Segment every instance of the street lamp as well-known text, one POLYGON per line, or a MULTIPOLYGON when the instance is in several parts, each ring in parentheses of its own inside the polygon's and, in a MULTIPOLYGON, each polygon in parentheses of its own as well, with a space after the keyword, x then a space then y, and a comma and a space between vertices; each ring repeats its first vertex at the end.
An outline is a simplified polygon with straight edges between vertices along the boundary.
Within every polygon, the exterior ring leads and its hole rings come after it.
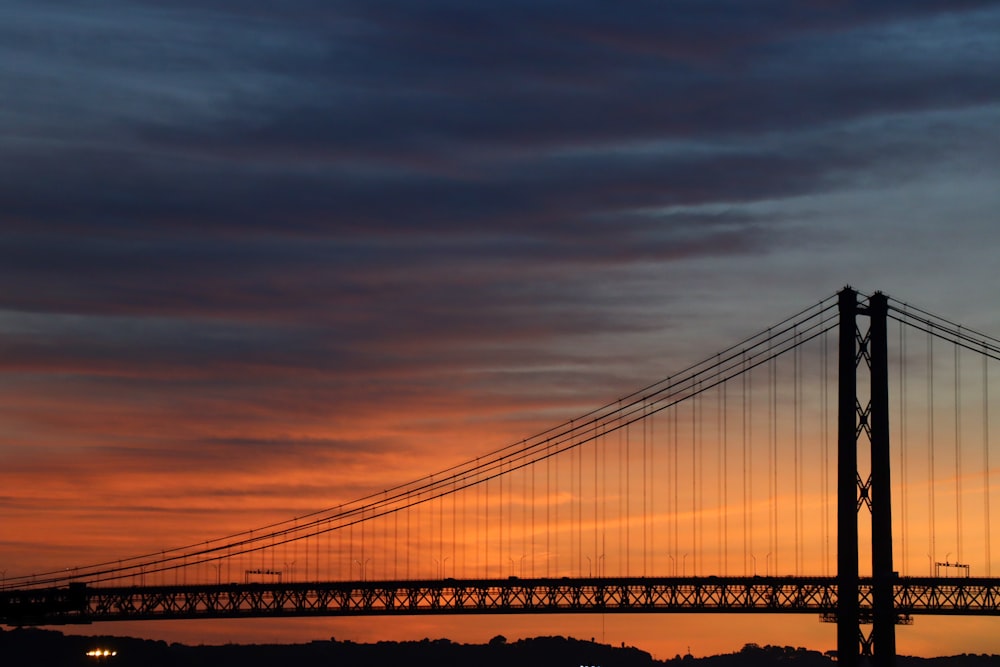
POLYGON ((684 553, 682 559, 682 573, 681 577, 686 576, 686 558, 688 554, 689 553, 684 553))
POLYGON ((592 562, 591 558, 588 554, 584 557, 588 560, 588 577, 592 577, 593 575, 592 562))
POLYGON ((288 572, 288 581, 292 581, 294 578, 294 567, 297 561, 293 560, 293 561, 284 563, 285 567, 288 572))
POLYGON ((753 563, 753 576, 757 577, 757 560, 755 555, 751 553, 750 555, 753 563))
POLYGON ((437 567, 438 573, 437 571, 438 577, 443 579, 446 571, 446 561, 451 557, 445 557, 440 560, 436 558, 431 558, 437 567))
POLYGON ((373 559, 369 558, 363 562, 355 558, 353 562, 359 566, 360 576, 360 581, 365 581, 365 573, 366 565, 373 559))
POLYGON ((769 552, 766 554, 765 567, 765 576, 770 576, 770 558, 772 554, 773 553, 769 552))

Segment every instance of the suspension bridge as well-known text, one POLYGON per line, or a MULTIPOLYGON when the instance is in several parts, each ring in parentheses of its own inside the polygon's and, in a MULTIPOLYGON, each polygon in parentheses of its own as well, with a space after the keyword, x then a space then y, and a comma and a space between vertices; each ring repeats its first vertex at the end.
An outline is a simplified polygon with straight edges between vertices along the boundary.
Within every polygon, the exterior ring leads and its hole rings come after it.
POLYGON ((0 622, 9 625, 45 625, 127 620, 402 614, 728 613, 813 614, 837 626, 838 660, 845 664, 894 664, 896 627, 922 615, 1000 615, 1000 578, 992 577, 992 426, 1000 341, 879 293, 869 295, 846 289, 669 377, 536 435, 401 485, 346 503, 214 540, 98 563, 6 576, 0 588, 0 622))

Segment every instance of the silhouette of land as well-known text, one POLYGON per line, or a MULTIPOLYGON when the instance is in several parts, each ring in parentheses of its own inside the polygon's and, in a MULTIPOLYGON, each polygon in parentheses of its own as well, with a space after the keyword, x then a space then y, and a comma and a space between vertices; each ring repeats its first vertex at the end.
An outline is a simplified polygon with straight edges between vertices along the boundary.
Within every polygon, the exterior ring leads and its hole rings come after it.
MULTIPOLYGON (((356 667, 382 667, 394 665, 418 665, 496 667, 590 667, 645 667, 659 665, 683 665, 687 667, 741 667, 783 665, 806 667, 837 665, 829 655, 803 648, 748 645, 734 653, 705 657, 686 655, 657 661, 648 652, 632 647, 610 645, 563 637, 540 637, 509 642, 499 635, 486 644, 461 644, 445 639, 364 644, 333 639, 300 644, 235 645, 193 646, 127 637, 65 635, 61 632, 31 628, 0 631, 0 652, 6 665, 31 664, 61 666, 105 664, 118 666, 169 667, 179 666, 194 667, 297 665, 335 664, 356 667), (87 655, 98 649, 113 651, 114 655, 87 655)), ((964 655, 936 658, 898 657, 899 667, 965 667, 1000 666, 1000 655, 964 655)))

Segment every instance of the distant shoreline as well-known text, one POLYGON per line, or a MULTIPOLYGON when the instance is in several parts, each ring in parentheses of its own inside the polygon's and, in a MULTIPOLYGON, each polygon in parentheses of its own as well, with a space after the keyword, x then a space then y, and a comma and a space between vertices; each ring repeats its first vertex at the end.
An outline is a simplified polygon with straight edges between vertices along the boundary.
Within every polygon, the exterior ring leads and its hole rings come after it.
MULTIPOLYGON (((735 653, 696 657, 688 654, 658 661, 640 647, 616 646, 554 635, 509 641, 499 634, 486 644, 460 644, 447 639, 425 639, 417 641, 383 641, 367 644, 334 638, 294 644, 252 644, 190 645, 129 637, 63 634, 59 631, 34 628, 0 629, 0 651, 7 664, 88 665, 98 664, 151 667, 219 667, 225 665, 252 667, 279 664, 335 664, 355 667, 421 664, 446 665, 473 665, 477 667, 564 667, 653 667, 659 665, 699 665, 703 667, 742 667, 793 664, 797 667, 817 667, 837 664, 833 656, 804 648, 748 644, 735 653)), ((898 657, 899 666, 1000 667, 1000 656, 965 654, 938 658, 898 657)))

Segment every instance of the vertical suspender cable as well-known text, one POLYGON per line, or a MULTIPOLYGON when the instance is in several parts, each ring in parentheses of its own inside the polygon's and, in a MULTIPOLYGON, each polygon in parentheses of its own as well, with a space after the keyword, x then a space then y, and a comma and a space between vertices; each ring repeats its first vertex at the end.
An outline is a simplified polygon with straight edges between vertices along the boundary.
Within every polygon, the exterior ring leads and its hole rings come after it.
POLYGON ((728 576, 729 545, 728 536, 728 415, 728 383, 723 381, 722 385, 723 417, 722 434, 723 444, 722 500, 723 508, 723 576, 728 576))
MULTIPOLYGON (((521 512, 520 523, 518 527, 520 538, 521 553, 519 565, 519 576, 524 576, 524 561, 530 549, 527 541, 529 537, 528 526, 528 495, 527 483, 529 471, 522 462, 518 467, 518 475, 520 479, 519 500, 521 507, 521 512)), ((523 448, 526 443, 522 443, 523 448)))
POLYGON ((593 487, 594 491, 593 514, 593 551, 594 559, 598 562, 597 571, 600 577, 600 569, 598 551, 599 507, 599 498, 602 492, 601 488, 598 483, 599 457, 599 450, 603 451, 603 435, 599 436, 597 426, 595 426, 593 465, 593 487))
POLYGON ((552 457, 550 454, 551 445, 546 441, 545 448, 545 577, 552 577, 552 562, 554 555, 552 552, 552 457))
POLYGON ((531 502, 530 535, 530 577, 535 578, 535 548, 536 526, 536 469, 537 465, 532 462, 531 469, 531 502))
POLYGON ((751 417, 752 399, 752 370, 747 367, 746 355, 744 351, 743 362, 744 369, 742 373, 743 387, 743 476, 744 506, 743 510, 744 526, 744 574, 749 574, 749 561, 752 556, 752 529, 753 525, 752 516, 752 480, 753 476, 752 457, 751 417))
POLYGON ((487 474, 486 479, 482 482, 483 492, 483 530, 484 534, 483 539, 483 570, 485 579, 489 579, 490 541, 490 524, 489 517, 490 511, 489 475, 487 474))
POLYGON ((453 480, 451 495, 452 497, 452 533, 451 537, 452 555, 452 573, 454 574, 457 567, 457 561, 456 563, 457 553, 457 481, 453 480))
MULTIPOLYGON (((618 494, 619 498, 618 509, 618 564, 619 576, 625 574, 624 567, 625 561, 624 542, 625 502, 625 494, 627 493, 624 480, 625 473, 624 466, 624 454, 625 446, 624 442, 625 434, 625 429, 619 427, 618 432, 618 494)), ((618 413, 620 419, 621 413, 621 403, 619 400, 619 406, 618 413)))
POLYGON ((583 493, 583 446, 576 446, 577 462, 577 539, 578 571, 582 572, 582 543, 583 523, 582 519, 584 494, 583 493))
POLYGON ((631 576, 631 491, 632 487, 631 482, 631 443, 630 424, 626 424, 625 429, 625 500, 625 572, 626 576, 631 576))
POLYGON ((606 566, 606 550, 605 538, 607 521, 607 437, 606 430, 602 439, 601 456, 601 486, 602 490, 601 499, 601 554, 602 564, 606 566))
POLYGON ((928 555, 931 569, 929 576, 934 576, 933 560, 937 557, 936 548, 935 484, 934 455, 934 402, 933 379, 934 374, 933 353, 933 324, 927 331, 927 362, 928 366, 927 391, 928 406, 927 415, 927 427, 929 486, 928 500, 929 504, 929 522, 930 528, 929 545, 930 551, 928 555))
POLYGON ((444 498, 441 491, 438 494, 438 538, 438 558, 440 562, 440 576, 443 577, 444 561, 444 498))
MULTIPOLYGON (((348 559, 347 563, 348 569, 346 578, 344 572, 344 550, 343 546, 344 536, 344 532, 341 524, 337 531, 338 542, 337 549, 338 573, 338 578, 343 581, 350 580, 351 569, 353 565, 348 559)), ((341 505, 339 510, 339 514, 343 514, 343 506, 341 505)), ((409 506, 408 497, 407 499, 407 506, 409 506)), ((408 553, 408 541, 407 543, 407 555, 408 553)))
POLYGON ((678 455, 681 443, 680 438, 680 406, 675 402, 673 407, 674 415, 674 445, 673 449, 674 463, 674 560, 673 564, 675 577, 677 573, 677 557, 680 556, 680 522, 681 507, 680 500, 680 461, 678 455))
POLYGON ((796 575, 801 574, 802 553, 801 540, 802 525, 801 506, 801 461, 800 457, 801 437, 801 350, 799 346, 799 336, 797 330, 793 334, 795 346, 793 352, 793 441, 794 493, 795 497, 794 508, 795 530, 794 528, 795 543, 794 554, 796 575))
MULTIPOLYGON (((956 500, 955 504, 956 516, 956 529, 957 563, 963 563, 963 557, 962 502, 961 481, 962 472, 961 467, 961 409, 960 348, 956 343, 953 347, 954 353, 954 389, 955 411, 954 421, 955 481, 956 500)), ((959 326, 959 335, 962 330, 959 326)))
MULTIPOLYGON (((486 544, 486 539, 481 537, 479 517, 485 514, 485 508, 480 511, 480 500, 483 490, 483 484, 480 480, 481 470, 478 456, 476 460, 475 477, 475 491, 473 519, 474 529, 474 544, 472 564, 472 571, 477 572, 480 559, 480 546, 486 544)), ((483 562, 487 559, 486 554, 489 548, 483 548, 484 555, 483 562)), ((488 570, 484 563, 484 572, 485 574, 488 570)))
POLYGON ((982 426, 983 434, 982 438, 983 446, 984 525, 986 576, 991 576, 991 534, 990 511, 990 480, 989 437, 989 397, 988 364, 989 358, 985 352, 986 345, 984 342, 983 369, 983 391, 982 426))
POLYGON ((497 549, 498 563, 497 578, 503 578, 503 572, 504 563, 503 554, 504 530, 504 487, 505 477, 503 469, 503 460, 501 459, 499 467, 499 471, 497 479, 499 488, 498 503, 498 532, 497 549))
POLYGON ((652 428, 653 420, 644 399, 642 407, 642 485, 642 576, 646 577, 649 573, 649 505, 646 500, 650 489, 649 480, 648 453, 653 439, 645 434, 647 422, 652 428))
POLYGON ((723 430, 725 398, 724 398, 726 383, 721 381, 716 389, 715 418, 715 501, 720 505, 718 514, 716 542, 719 548, 719 559, 716 567, 722 568, 722 575, 726 574, 725 524, 726 502, 723 496, 723 479, 725 475, 724 453, 725 445, 725 436, 723 430))
POLYGON ((768 552, 765 558, 765 575, 770 575, 770 557, 774 556, 775 566, 777 565, 776 543, 776 517, 777 513, 776 502, 777 468, 776 453, 777 432, 776 415, 776 362, 771 353, 773 341, 769 330, 768 352, 768 446, 768 552))
MULTIPOLYGON (((699 490, 698 482, 697 455, 698 444, 697 440, 698 404, 697 389, 692 381, 690 398, 692 407, 691 413, 692 417, 691 426, 691 466, 692 482, 691 505, 691 548, 694 552, 694 559, 695 563, 698 555, 698 509, 697 502, 699 490)), ((686 575, 685 566, 685 559, 682 558, 682 574, 686 575)))
POLYGON ((899 413, 900 417, 899 430, 900 456, 900 475, 901 541, 902 551, 901 568, 904 575, 909 575, 908 559, 909 555, 908 534, 909 514, 907 496, 907 403, 907 385, 906 370, 907 364, 906 333, 906 327, 902 321, 899 321, 899 386, 900 406, 899 413))
POLYGON ((830 477, 829 465, 830 461, 830 451, 829 444, 830 438, 829 391, 829 337, 828 332, 824 332, 822 337, 821 368, 821 433, 822 449, 821 478, 822 500, 821 504, 824 545, 824 574, 829 576, 831 561, 830 516, 831 512, 830 477))
POLYGON ((511 562, 511 575, 515 575, 519 572, 515 569, 515 565, 523 565, 517 562, 515 544, 515 532, 521 537, 523 543, 524 511, 523 478, 523 469, 514 465, 516 459, 512 459, 507 475, 509 479, 508 486, 508 502, 509 506, 508 521, 508 545, 507 549, 508 559, 514 558, 511 562), (519 523, 515 516, 515 510, 519 505, 521 510, 519 523), (521 487, 517 485, 519 478, 522 482, 521 487))
POLYGON ((504 528, 504 519, 507 509, 505 506, 505 491, 504 489, 507 478, 504 472, 503 460, 501 458, 497 475, 498 489, 497 518, 497 531, 498 535, 497 544, 497 578, 502 578, 506 562, 503 557, 505 529, 504 528))
POLYGON ((303 565, 304 579, 308 581, 310 572, 309 570, 310 566, 309 559, 311 542, 308 528, 304 526, 303 529, 303 535, 301 539, 303 552, 303 565))
POLYGON ((579 566, 580 556, 575 537, 578 527, 576 507, 578 495, 576 488, 577 484, 577 480, 575 455, 577 454, 576 447, 568 450, 569 463, 570 467, 569 476, 569 491, 570 495, 569 514, 569 535, 570 567, 573 571, 575 576, 579 576, 580 569, 579 566))
POLYGON ((418 492, 417 499, 414 507, 415 517, 415 527, 414 554, 416 561, 414 564, 414 572, 419 578, 421 558, 421 547, 424 543, 421 538, 422 522, 421 512, 422 508, 422 492, 418 492))
POLYGON ((648 556, 647 523, 647 450, 648 443, 647 436, 647 406, 645 398, 642 404, 642 505, 642 548, 643 552, 642 563, 642 576, 647 576, 648 556))
POLYGON ((655 557, 655 511, 654 494, 655 490, 654 475, 655 467, 654 463, 655 459, 654 455, 655 449, 655 413, 651 413, 649 417, 649 480, 648 484, 649 492, 649 546, 650 570, 656 570, 655 557))
POLYGON ((576 462, 577 448, 569 449, 569 548, 570 558, 569 565, 575 577, 580 575, 579 565, 581 560, 577 542, 574 538, 576 537, 579 524, 577 518, 580 509, 577 501, 579 497, 577 486, 578 477, 576 471, 577 467, 576 462))
POLYGON ((703 557, 704 531, 704 516, 703 512, 704 504, 704 483, 703 470, 704 466, 703 447, 704 441, 703 437, 704 403, 701 393, 700 382, 696 391, 696 406, 695 411, 696 415, 696 442, 694 455, 696 463, 697 477, 696 510, 697 523, 696 540, 694 550, 692 573, 696 575, 701 571, 701 561, 703 557))
MULTIPOLYGON (((669 523, 666 530, 667 543, 666 554, 671 563, 670 575, 674 576, 673 566, 676 549, 673 527, 676 523, 676 513, 672 503, 673 493, 673 454, 675 447, 675 421, 674 408, 668 406, 666 414, 668 422, 666 440, 666 469, 665 478, 668 482, 668 487, 666 495, 666 513, 669 518, 669 523)), ((672 388, 672 383, 668 378, 668 385, 672 388)))

